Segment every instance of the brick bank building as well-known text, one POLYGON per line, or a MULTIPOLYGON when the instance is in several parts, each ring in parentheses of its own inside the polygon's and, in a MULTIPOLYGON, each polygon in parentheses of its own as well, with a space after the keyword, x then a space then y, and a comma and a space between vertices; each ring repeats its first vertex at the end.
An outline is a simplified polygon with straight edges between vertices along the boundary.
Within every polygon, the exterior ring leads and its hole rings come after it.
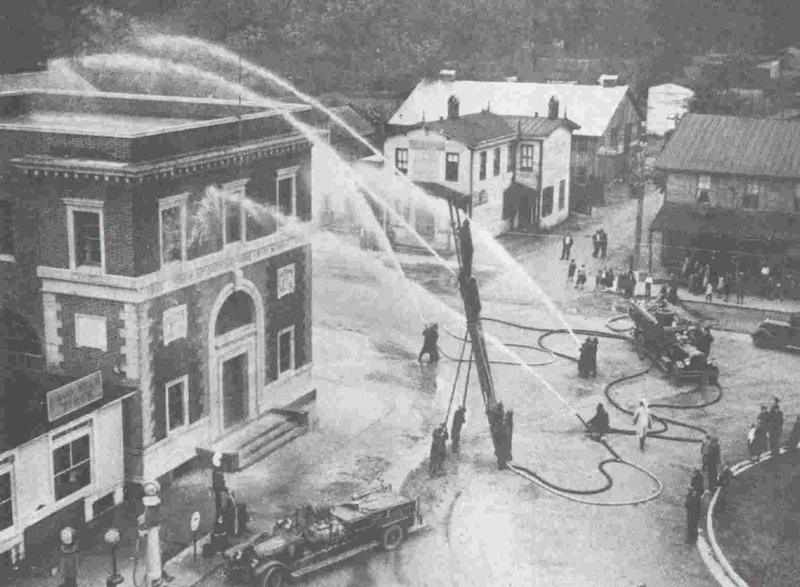
MULTIPOLYGON (((122 487, 169 475, 208 450, 229 452, 231 466, 244 466, 304 431, 315 394, 311 388, 311 253, 308 237, 276 220, 285 216, 311 220, 311 144, 286 121, 280 110, 226 101, 110 94, 28 91, 0 94, 0 313, 0 359, 4 373, 0 390, 0 552, 17 559, 37 539, 67 523, 80 524, 122 499, 122 487), (22 432, 11 423, 32 422, 22 432)), ((307 106, 286 105, 280 107, 304 118, 307 106)))

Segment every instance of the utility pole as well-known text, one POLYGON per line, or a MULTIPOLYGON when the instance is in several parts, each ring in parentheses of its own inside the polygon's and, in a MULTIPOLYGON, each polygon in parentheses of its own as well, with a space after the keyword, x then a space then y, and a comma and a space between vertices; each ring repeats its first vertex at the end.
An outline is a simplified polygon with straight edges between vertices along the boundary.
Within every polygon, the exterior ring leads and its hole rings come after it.
POLYGON ((640 264, 641 246, 643 222, 643 205, 645 188, 644 167, 644 149, 639 143, 634 153, 636 169, 635 170, 635 176, 631 184, 631 189, 637 200, 637 209, 635 229, 635 237, 633 259, 633 268, 638 271, 640 264))

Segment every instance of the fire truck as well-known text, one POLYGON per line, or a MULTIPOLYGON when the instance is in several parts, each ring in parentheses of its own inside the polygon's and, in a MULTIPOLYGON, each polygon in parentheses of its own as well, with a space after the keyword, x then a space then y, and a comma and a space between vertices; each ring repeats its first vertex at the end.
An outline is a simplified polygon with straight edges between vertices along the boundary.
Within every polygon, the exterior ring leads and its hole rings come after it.
POLYGON ((378 489, 353 497, 351 501, 327 507, 316 507, 309 505, 297 509, 292 516, 278 520, 272 530, 260 534, 247 543, 229 549, 224 555, 227 560, 226 575, 231 582, 267 587, 279 587, 291 580, 300 578, 373 549, 395 550, 406 537, 424 529, 418 498, 405 498, 392 493, 389 486, 382 484, 378 489))
POLYGON ((702 333, 698 324, 686 316, 680 309, 662 299, 652 303, 632 302, 629 306, 629 315, 634 324, 633 343, 640 356, 649 356, 660 370, 676 383, 684 381, 701 380, 711 383, 717 383, 719 368, 706 355, 697 348, 702 333))
POLYGON ((792 314, 788 320, 778 320, 768 319, 761 322, 758 326, 755 332, 751 335, 754 345, 761 348, 784 350, 795 352, 800 352, 800 314, 792 314))

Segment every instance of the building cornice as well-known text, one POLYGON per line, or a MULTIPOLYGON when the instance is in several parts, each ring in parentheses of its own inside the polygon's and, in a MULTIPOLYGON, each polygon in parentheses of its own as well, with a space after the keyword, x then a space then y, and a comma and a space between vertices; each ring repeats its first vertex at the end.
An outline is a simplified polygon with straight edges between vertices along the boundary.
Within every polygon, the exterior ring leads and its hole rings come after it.
POLYGON ((41 291, 47 293, 69 295, 137 304, 188 286, 231 272, 237 272, 244 267, 295 248, 308 244, 308 237, 299 233, 278 232, 272 235, 233 247, 229 246, 224 249, 181 264, 171 264, 155 272, 137 277, 103 274, 89 274, 67 269, 44 266, 37 267, 37 275, 42 280, 41 291))
POLYGON ((165 160, 133 163, 62 158, 33 155, 11 159, 12 165, 26 172, 29 177, 43 176, 69 178, 121 183, 140 183, 146 180, 184 175, 204 170, 244 164, 272 156, 294 152, 305 148, 311 144, 307 139, 293 133, 280 137, 248 142, 244 144, 220 149, 215 149, 202 153, 175 157, 165 160))

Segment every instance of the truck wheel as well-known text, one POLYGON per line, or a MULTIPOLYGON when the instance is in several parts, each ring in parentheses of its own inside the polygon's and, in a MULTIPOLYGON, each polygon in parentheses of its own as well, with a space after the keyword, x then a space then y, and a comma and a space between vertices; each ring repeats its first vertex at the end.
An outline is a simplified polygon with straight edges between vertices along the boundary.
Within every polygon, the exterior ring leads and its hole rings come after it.
POLYGON ((396 549, 400 544, 404 537, 404 532, 402 526, 395 524, 384 529, 382 536, 382 545, 384 549, 388 551, 396 549))
POLYGON ((260 587, 283 587, 288 584, 289 576, 287 571, 284 565, 276 561, 274 561, 266 566, 262 571, 260 575, 259 584, 260 587))
POLYGON ((752 336, 753 341, 755 346, 759 348, 770 348, 771 344, 772 335, 767 331, 763 329, 758 329, 752 336))

